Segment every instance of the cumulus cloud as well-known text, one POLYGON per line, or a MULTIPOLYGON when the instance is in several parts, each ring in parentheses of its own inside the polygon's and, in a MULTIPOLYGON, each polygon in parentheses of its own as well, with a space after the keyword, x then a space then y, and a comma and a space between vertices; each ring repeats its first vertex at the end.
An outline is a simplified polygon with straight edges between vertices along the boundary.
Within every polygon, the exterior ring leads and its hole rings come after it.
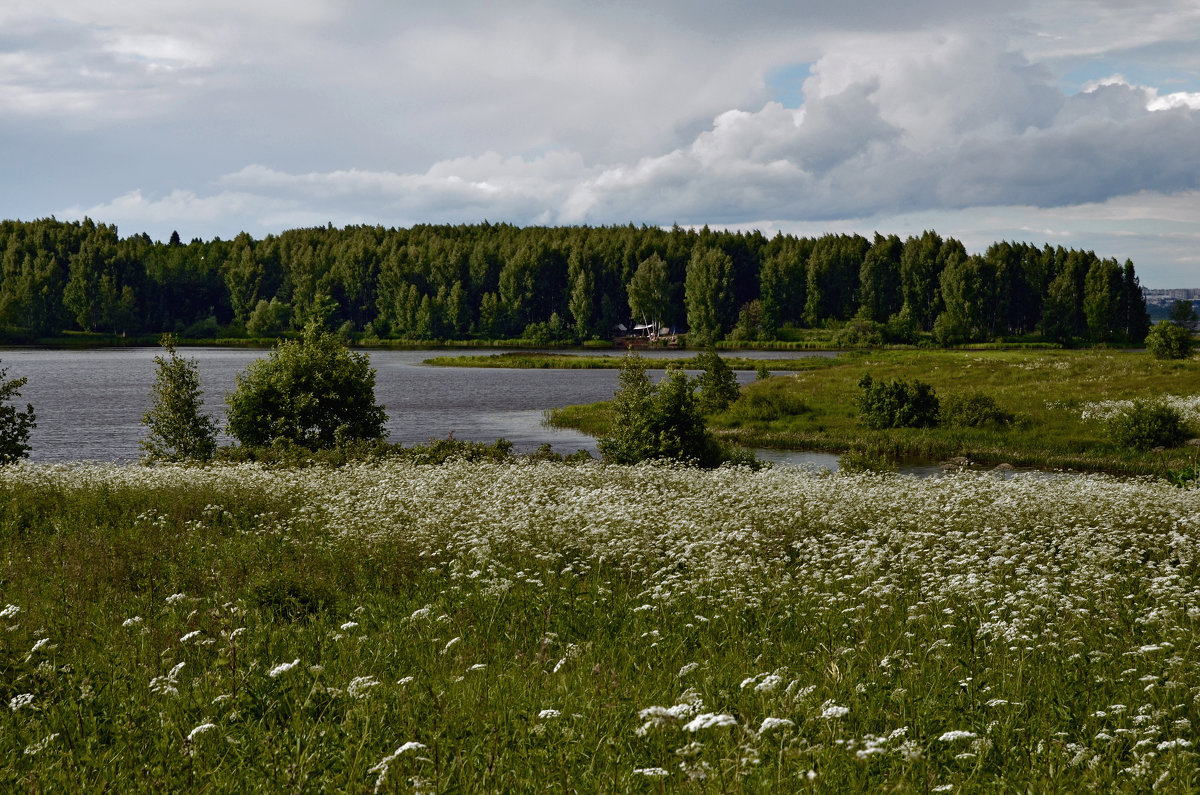
POLYGON ((294 224, 503 220, 523 223, 830 224, 939 212, 949 218, 988 208, 1023 208, 1032 215, 1067 206, 1106 207, 1122 197, 1182 196, 1200 188, 1200 10, 1192 0, 1046 0, 921 0, 911 3, 756 0, 735 4, 711 0, 571 4, 542 0, 507 3, 343 3, 330 0, 93 3, 86 0, 13 0, 0 9, 0 135, 22 158, 1 165, 8 217, 86 214, 157 234, 191 225, 192 234, 264 233, 294 224), (806 75, 796 108, 773 101, 772 76, 781 72, 806 75))

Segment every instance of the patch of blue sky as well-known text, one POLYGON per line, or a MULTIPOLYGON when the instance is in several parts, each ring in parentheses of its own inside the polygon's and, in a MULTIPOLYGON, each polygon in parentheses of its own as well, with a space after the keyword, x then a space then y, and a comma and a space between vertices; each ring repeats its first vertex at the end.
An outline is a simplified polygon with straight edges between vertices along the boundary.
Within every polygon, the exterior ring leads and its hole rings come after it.
POLYGON ((811 75, 809 63, 793 63, 774 69, 766 75, 766 85, 773 99, 788 108, 800 108, 804 103, 803 83, 811 75))
POLYGON ((1060 79, 1060 86, 1066 94, 1071 95, 1083 90, 1087 85, 1118 74, 1131 84, 1156 88, 1161 95, 1179 92, 1200 92, 1200 73, 1136 63, 1120 59, 1099 59, 1090 61, 1063 74, 1060 79))

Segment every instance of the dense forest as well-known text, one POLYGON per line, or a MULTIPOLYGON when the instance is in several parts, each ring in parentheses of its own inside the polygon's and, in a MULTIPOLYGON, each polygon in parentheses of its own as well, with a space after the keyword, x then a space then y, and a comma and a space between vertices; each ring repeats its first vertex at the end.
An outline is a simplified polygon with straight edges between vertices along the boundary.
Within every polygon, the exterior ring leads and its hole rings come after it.
POLYGON ((120 238, 114 225, 50 220, 0 222, 0 327, 9 339, 36 339, 69 330, 146 335, 172 330, 188 337, 276 336, 317 318, 349 335, 418 340, 522 337, 540 342, 609 339, 620 325, 644 324, 686 330, 692 345, 727 339, 775 339, 790 328, 835 327, 862 341, 906 342, 927 331, 942 345, 1037 334, 1050 341, 1140 342, 1148 328, 1145 301, 1132 263, 1099 258, 1092 252, 1001 242, 974 256, 959 241, 928 231, 918 237, 829 235, 817 238, 648 227, 522 227, 492 224, 390 228, 362 226, 297 229, 256 240, 244 232, 231 240, 153 242, 146 234, 120 238))

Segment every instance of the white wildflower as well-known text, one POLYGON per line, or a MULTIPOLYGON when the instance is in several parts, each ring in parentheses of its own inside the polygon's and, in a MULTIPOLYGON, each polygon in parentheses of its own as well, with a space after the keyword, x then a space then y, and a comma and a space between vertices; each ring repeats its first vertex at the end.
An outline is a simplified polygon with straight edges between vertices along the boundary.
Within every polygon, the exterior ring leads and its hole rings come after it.
POLYGON ((193 639, 197 637, 201 634, 201 630, 194 630, 180 637, 180 642, 184 643, 193 639))
POLYGON ((559 717, 561 714, 560 710, 547 708, 540 711, 538 715, 538 719, 551 719, 559 717))
POLYGON ((693 732, 716 727, 736 726, 738 721, 729 714, 706 713, 702 713, 683 726, 683 730, 689 732, 693 732))
POLYGON ((340 625, 340 630, 344 631, 348 631, 355 628, 359 626, 359 623, 354 621, 348 621, 340 625))
POLYGON ((276 678, 294 669, 300 662, 299 657, 290 663, 281 663, 276 665, 269 671, 268 676, 272 678, 276 678))
POLYGON ((440 652, 443 655, 447 654, 454 646, 461 642, 462 638, 460 637, 455 637, 448 641, 440 652))
POLYGON ((10 603, 5 606, 4 610, 0 610, 0 619, 8 619, 17 615, 22 609, 18 606, 10 603))
POLYGON ((794 727, 794 722, 786 718, 766 717, 759 728, 757 733, 761 735, 778 728, 787 727, 794 727))
POLYGON ((347 692, 352 698, 359 699, 363 699, 367 697, 371 688, 378 686, 380 683, 374 676, 361 676, 353 679, 347 687, 347 692))
POLYGON ((59 737, 59 733, 52 733, 37 743, 31 745, 24 748, 23 755, 36 755, 42 751, 59 737))
POLYGON ((191 743, 197 736, 217 727, 212 723, 203 723, 193 728, 189 733, 186 740, 191 743))
POLYGON ((649 778, 664 778, 669 775, 668 771, 660 767, 649 767, 645 768, 636 768, 632 771, 634 775, 640 775, 649 778))
POLYGON ((822 706, 821 718, 828 720, 845 717, 850 711, 848 707, 839 705, 830 700, 825 702, 822 706))
POLYGON ((32 704, 34 700, 34 694, 30 693, 26 693, 15 696, 11 699, 9 705, 11 711, 15 712, 23 708, 32 704))
POLYGON ((699 668, 699 663, 695 662, 691 662, 681 667, 678 673, 678 678, 682 678, 699 668))
POLYGON ((952 742, 964 739, 973 739, 978 736, 974 732, 963 730, 953 730, 943 733, 938 739, 942 742, 952 742))
POLYGON ((165 598, 166 603, 173 605, 181 602, 187 599, 187 595, 181 592, 175 593, 165 598))

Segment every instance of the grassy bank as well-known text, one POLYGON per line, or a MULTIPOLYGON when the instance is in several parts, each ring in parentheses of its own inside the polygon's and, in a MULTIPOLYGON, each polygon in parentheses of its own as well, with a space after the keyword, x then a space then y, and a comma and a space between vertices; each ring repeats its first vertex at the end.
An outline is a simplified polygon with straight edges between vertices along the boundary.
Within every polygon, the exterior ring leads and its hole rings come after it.
MULTIPOLYGON (((521 369, 619 369, 622 365, 626 352, 598 355, 591 354, 507 352, 502 354, 442 356, 426 359, 424 363, 436 366, 521 369)), ((766 361, 773 370, 799 371, 826 366, 826 357, 806 357, 795 359, 771 359, 766 361)), ((727 356, 721 357, 731 369, 754 371, 764 359, 727 356)), ((681 355, 668 360, 685 369, 695 369, 699 367, 696 355, 688 356, 681 355)), ((651 364, 668 361, 655 358, 650 360, 651 364)))
POLYGON ((1189 791, 1200 785, 1194 747, 1200 667, 1194 636, 1200 616, 1200 550, 1193 535, 1197 493, 1158 483, 1093 478, 1008 480, 968 474, 942 479, 538 463, 526 461, 422 466, 405 463, 270 471, 250 466, 199 469, 22 465, 0 469, 0 534, 7 554, 2 583, 0 789, 80 791, 343 791, 478 790, 947 791, 1189 791))
MULTIPOLYGON (((1158 452, 1135 452, 1113 442, 1103 419, 1104 402, 1166 395, 1193 396, 1200 394, 1200 361, 1157 361, 1142 352, 1098 351, 882 351, 846 353, 832 359, 797 359, 803 370, 747 385, 740 400, 728 410, 709 419, 720 436, 747 446, 857 452, 893 460, 941 460, 961 456, 979 463, 1133 474, 1158 474, 1196 464, 1198 448, 1185 446, 1158 452), (941 397, 981 392, 994 398, 1000 409, 1015 416, 1007 426, 912 428, 873 430, 861 426, 855 404, 860 377, 869 374, 877 380, 896 379, 927 381, 941 397)), ((609 417, 606 404, 562 408, 549 414, 551 423, 599 435, 607 432, 609 417)), ((1199 416, 1192 416, 1192 431, 1200 436, 1199 416)), ((770 361, 771 369, 785 369, 770 361)))

